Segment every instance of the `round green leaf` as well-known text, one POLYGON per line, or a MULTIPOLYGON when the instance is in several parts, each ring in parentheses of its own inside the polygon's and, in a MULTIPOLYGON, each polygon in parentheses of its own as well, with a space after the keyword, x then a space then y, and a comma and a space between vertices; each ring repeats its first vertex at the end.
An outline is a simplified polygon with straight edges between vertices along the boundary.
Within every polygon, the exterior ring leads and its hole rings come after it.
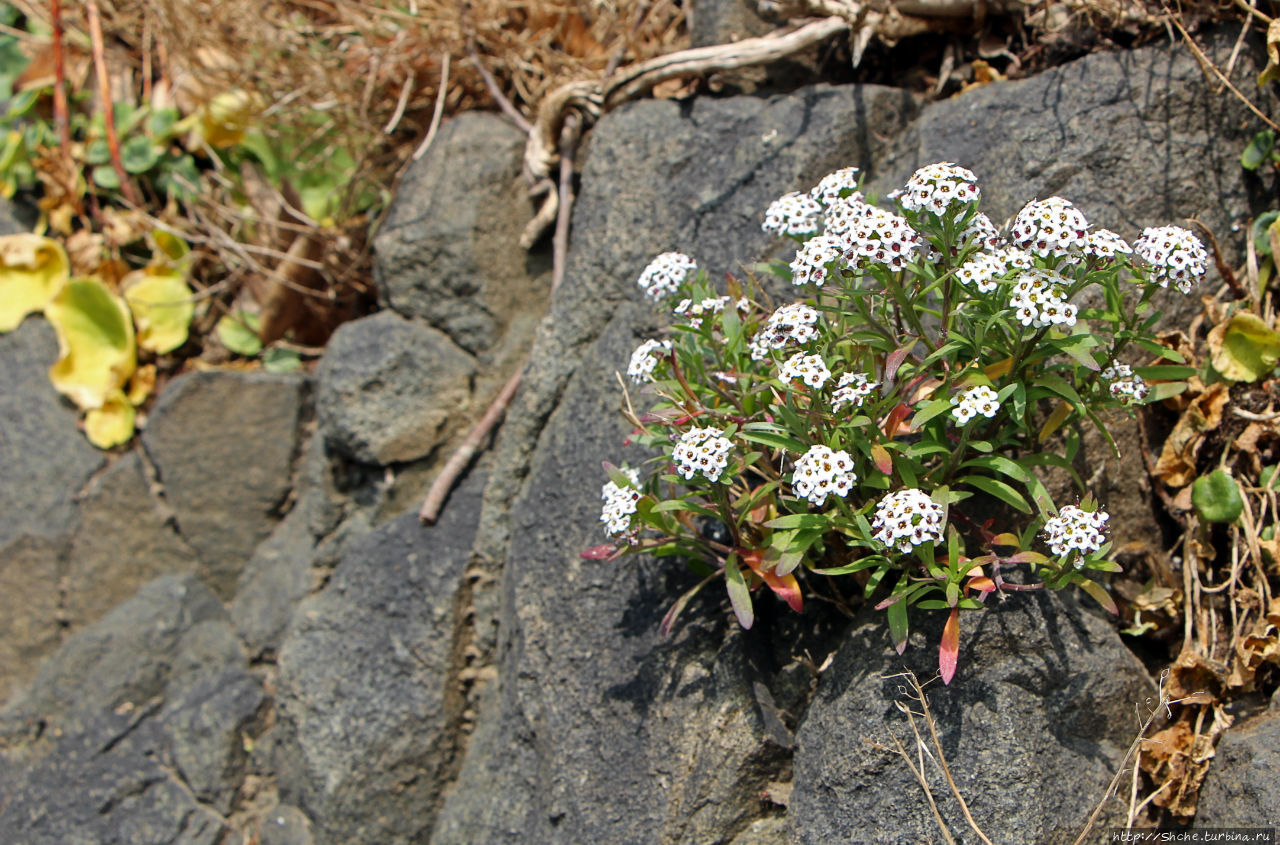
POLYGON ((128 139, 121 147, 121 157, 123 165, 126 171, 132 174, 138 174, 146 172, 156 165, 160 159, 160 153, 157 147, 147 138, 141 135, 137 135, 128 139))
POLYGON ((1192 504, 1200 518, 1211 523, 1232 523, 1242 514, 1243 502, 1237 484, 1227 471, 1220 468, 1205 476, 1201 476, 1194 482, 1192 490, 1192 504))
POLYGON ((216 333, 224 345, 231 351, 246 357, 256 356, 261 350, 263 346, 258 336, 259 320, 258 315, 245 312, 236 312, 220 319, 216 327, 216 333))
POLYGON ((119 189, 121 184, 117 174, 113 167, 108 164, 95 166, 91 172, 92 180, 98 187, 109 190, 114 190, 119 189))

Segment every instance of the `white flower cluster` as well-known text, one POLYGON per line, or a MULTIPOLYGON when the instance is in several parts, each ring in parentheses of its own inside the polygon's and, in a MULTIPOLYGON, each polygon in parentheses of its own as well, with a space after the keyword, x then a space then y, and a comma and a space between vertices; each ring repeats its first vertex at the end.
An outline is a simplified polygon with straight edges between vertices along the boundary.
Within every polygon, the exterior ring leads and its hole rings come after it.
POLYGON ((1054 556, 1062 557, 1074 550, 1081 552, 1081 556, 1076 559, 1076 567, 1081 568, 1084 562, 1083 555, 1100 549, 1105 539, 1103 535, 1109 518, 1108 514, 1101 510, 1091 513, 1087 512, 1076 506, 1068 505, 1060 509, 1059 514, 1049 520, 1041 531, 1054 556))
POLYGON ((725 296, 704 299, 696 303, 689 299, 684 299, 675 307, 674 312, 677 316, 683 316, 689 318, 689 325, 694 328, 700 327, 704 316, 721 312, 729 302, 730 297, 725 296))
POLYGON ((1083 214, 1068 201, 1059 197, 1051 197, 1046 200, 1029 202, 1016 216, 1010 235, 1016 245, 1041 257, 1062 257, 1075 258, 1088 242, 1087 232, 1089 225, 1083 214))
POLYGON ((1074 326, 1076 320, 1077 306, 1067 303, 1063 289, 1070 281, 1054 270, 1034 268, 1023 273, 1012 288, 1009 307, 1014 309, 1016 318, 1025 326, 1042 327, 1052 325, 1074 326))
POLYGON ((667 252, 661 254, 648 264, 639 277, 638 284, 651 299, 660 299, 673 293, 697 267, 696 263, 686 255, 678 252, 667 252))
POLYGON ((806 355, 802 353, 796 353, 787 360, 781 368, 779 376, 781 381, 793 383, 801 380, 807 385, 814 388, 821 388, 831 376, 831 373, 820 355, 806 355))
POLYGON ((709 428, 694 428, 682 434, 673 452, 672 457, 678 473, 687 480, 692 479, 695 473, 700 473, 711 482, 717 481, 728 463, 728 456, 732 448, 732 442, 723 436, 723 430, 709 428))
POLYGON ((1171 281, 1183 294, 1189 294, 1193 286, 1206 272, 1208 257, 1202 242, 1188 230, 1173 226, 1145 229, 1135 245, 1135 250, 1153 269, 1153 280, 1166 289, 1171 281))
POLYGON ((792 280, 793 284, 798 286, 810 283, 820 287, 825 283, 827 276, 827 265, 842 260, 842 243, 840 239, 830 234, 822 234, 808 240, 798 251, 790 266, 793 275, 792 280))
POLYGON ((847 404, 859 408, 864 401, 879 384, 869 380, 869 375, 862 373, 844 373, 837 383, 837 388, 832 395, 832 410, 837 411, 847 404))
POLYGON ((958 425, 964 425, 977 415, 981 415, 987 418, 993 418, 1000 408, 997 393, 989 387, 980 385, 971 388, 958 395, 953 395, 950 400, 953 407, 951 412, 958 425))
POLYGON ((845 196, 861 200, 862 196, 858 189, 858 177, 859 169, 855 167, 847 167, 835 171, 823 177, 819 182, 810 192, 811 197, 824 205, 829 206, 839 199, 845 196))
POLYGON ((778 308, 770 317, 765 326, 758 331, 750 342, 751 356, 753 360, 763 360, 771 349, 780 349, 789 344, 803 345, 813 340, 817 335, 818 311, 812 307, 803 303, 793 303, 778 308))
POLYGON ((1106 229, 1097 229, 1088 233, 1087 243, 1084 249, 1085 254, 1096 258, 1103 262, 1111 262, 1118 253, 1131 254, 1134 250, 1125 240, 1115 233, 1106 229))
POLYGON ((1144 380, 1134 372, 1128 364, 1120 363, 1114 363, 1101 372, 1101 377, 1110 383, 1109 388, 1111 395, 1125 404, 1135 404, 1140 403, 1148 396, 1149 389, 1144 380))
POLYGON ((862 220, 875 211, 875 207, 865 202, 859 194, 833 201, 829 206, 825 214, 824 233, 828 235, 837 236, 842 246, 850 233, 862 220))
POLYGON ((843 497, 847 496, 856 480, 852 460, 845 450, 836 451, 825 445, 813 445, 796 462, 791 487, 798 497, 806 499, 816 506, 822 506, 830 493, 843 497))
POLYGON ((911 552, 912 547, 928 541, 939 543, 943 540, 944 510, 920 489, 908 488, 888 494, 877 505, 872 525, 874 538, 886 547, 895 546, 903 553, 911 552))
POLYGON ((921 237, 905 219, 875 206, 866 205, 864 214, 852 219, 848 232, 844 236, 844 257, 851 263, 863 259, 886 265, 895 271, 903 269, 915 256, 921 245, 921 237))
POLYGON ((999 286, 1000 277, 1009 271, 1009 267, 1000 254, 987 252, 979 252, 973 254, 956 272, 956 276, 966 287, 975 287, 981 293, 991 292, 999 286))
POLYGON ((642 495, 638 488, 639 478, 636 470, 623 467, 622 471, 630 480, 631 486, 621 487, 611 479, 602 487, 602 498, 604 502, 600 519, 605 525, 606 533, 612 536, 623 534, 630 528, 631 517, 636 511, 636 505, 642 495))
POLYGON ((653 379, 652 374, 660 359, 671 349, 672 345, 670 340, 661 341, 650 339, 641 344, 633 351, 627 371, 628 377, 635 383, 640 384, 653 379))
POLYGON ((972 238, 980 247, 993 252, 1001 247, 1002 239, 998 229, 986 214, 980 212, 975 215, 961 232, 958 241, 962 244, 972 238))
POLYGON ((976 201, 980 195, 975 176, 971 171, 948 162, 941 162, 925 166, 914 173, 898 196, 899 201, 904 208, 914 211, 927 211, 942 217, 952 203, 963 204, 976 201))
POLYGON ((774 201, 767 209, 762 229, 775 234, 801 236, 816 233, 819 228, 822 206, 810 196, 797 192, 791 192, 774 201))

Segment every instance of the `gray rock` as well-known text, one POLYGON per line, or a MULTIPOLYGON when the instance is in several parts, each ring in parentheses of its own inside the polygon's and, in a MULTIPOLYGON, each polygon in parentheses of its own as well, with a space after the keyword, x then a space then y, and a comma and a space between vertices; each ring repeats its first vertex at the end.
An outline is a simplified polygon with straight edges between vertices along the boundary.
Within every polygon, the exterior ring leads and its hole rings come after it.
POLYGON ((199 563, 193 550, 180 539, 152 498, 139 454, 132 452, 123 456, 90 484, 80 505, 79 519, 73 537, 66 573, 63 621, 72 630, 96 621, 146 583, 161 575, 194 573, 199 563))
POLYGON ((759 812, 759 789, 785 765, 785 752, 770 742, 752 684, 770 679, 748 668, 754 653, 721 610, 722 591, 692 610, 676 638, 664 641, 656 631, 662 613, 689 583, 679 564, 583 561, 577 552, 602 540, 599 525, 600 460, 641 460, 643 455, 622 448, 627 426, 617 414, 616 370, 624 369, 630 352, 659 316, 643 301, 635 279, 654 254, 674 248, 694 254, 714 279, 765 253, 772 241, 759 230, 760 215, 771 200, 852 161, 869 168, 880 151, 869 127, 890 135, 911 113, 907 96, 888 89, 815 87, 786 98, 639 102, 606 116, 594 130, 575 217, 568 272, 540 336, 520 394, 504 426, 500 471, 508 473, 486 490, 486 514, 512 513, 509 536, 499 522, 488 523, 480 551, 504 563, 499 677, 468 749, 468 758, 432 836, 434 842, 718 841, 750 823, 759 812), (521 486, 528 447, 539 443, 521 486))
POLYGON ((309 529, 306 511, 295 509, 288 514, 267 540, 256 549, 240 580, 230 611, 237 630, 252 655, 258 658, 272 654, 277 650, 296 606, 313 588, 311 560, 316 541, 309 529))
POLYGON ((747 38, 765 35, 775 29, 775 25, 763 19, 758 13, 756 0, 695 0, 689 14, 691 46, 700 47, 734 42, 747 38))
POLYGON ((313 841, 310 822, 297 808, 287 805, 280 805, 273 808, 254 821, 253 832, 257 834, 259 845, 312 845, 313 841))
POLYGON ((0 235, 20 234, 32 231, 38 219, 38 210, 24 202, 16 202, 12 200, 0 199, 0 235))
POLYGON ((59 623, 60 603, 60 578, 66 563, 69 547, 68 539, 28 535, 12 541, 0 551, 0 703, 13 690, 36 675, 40 658, 54 650, 61 640, 62 628, 59 623))
MULTIPOLYGON (((1133 714, 1155 691, 1143 665, 1122 645, 1110 622, 1094 611, 1081 609, 1071 596, 1025 592, 983 612, 962 615, 959 668, 950 688, 935 683, 927 689, 944 754, 977 824, 995 841, 1058 841, 1078 831, 1104 793, 1135 733, 1133 714)), ((907 682, 893 675, 910 670, 924 683, 936 673, 943 614, 920 615, 906 652, 899 657, 889 641, 880 613, 864 612, 825 675, 798 731, 792 798, 788 813, 795 841, 819 843, 881 842, 889 831, 895 841, 935 841, 942 839, 925 796, 904 761, 891 750, 893 735, 915 753, 905 718, 896 708, 907 682)), ((931 791, 948 826, 958 836, 968 836, 968 827, 937 768, 926 762, 931 791)))
POLYGON ((427 529, 410 513, 349 544, 325 590, 301 604, 281 648, 278 663, 278 715, 281 734, 275 756, 282 799, 303 809, 315 823, 317 842, 415 842, 432 823, 435 801, 455 759, 456 728, 461 702, 454 665, 461 611, 457 597, 473 539, 482 478, 472 477, 457 490, 437 526, 427 529))
POLYGON ((77 414, 73 407, 63 402, 49 381, 48 370, 59 358, 56 334, 43 319, 31 318, 10 333, 0 335, 0 418, 6 421, 0 428, 0 514, 0 555, 11 540, 27 533, 55 536, 67 533, 74 515, 72 496, 103 463, 103 458, 77 430, 77 414))
POLYGON ((229 827, 225 817, 238 790, 245 757, 243 735, 253 735, 264 700, 261 686, 250 674, 223 607, 209 590, 191 577, 168 576, 152 582, 97 623, 73 636, 43 664, 35 683, 0 713, 0 828, 10 840, 28 843, 211 843, 222 841, 229 827))
POLYGON ((332 447, 356 460, 381 465, 414 460, 428 454, 445 437, 450 419, 460 419, 470 401, 470 380, 476 369, 472 357, 457 348, 445 334, 387 311, 341 326, 332 338, 317 373, 317 412, 321 434, 332 447))
POLYGON ((272 532, 290 486, 293 460, 298 450, 298 426, 306 392, 306 382, 298 377, 261 373, 205 372, 181 376, 168 386, 151 413, 142 442, 159 475, 167 504, 173 509, 179 534, 200 556, 199 577, 224 600, 231 599, 239 576, 256 546, 272 532))
POLYGON ((525 135, 496 113, 465 113, 443 123, 428 153, 407 171, 386 220, 375 240, 375 276, 382 296, 399 314, 422 320, 446 333, 456 344, 474 354, 494 347, 512 318, 524 311, 543 312, 549 278, 546 257, 530 256, 518 244, 518 235, 532 216, 521 171, 525 135))
POLYGON ((1280 789, 1275 776, 1280 769, 1280 714, 1273 710, 1226 732, 1219 743, 1201 790, 1197 806, 1196 827, 1249 827, 1280 828, 1280 789))

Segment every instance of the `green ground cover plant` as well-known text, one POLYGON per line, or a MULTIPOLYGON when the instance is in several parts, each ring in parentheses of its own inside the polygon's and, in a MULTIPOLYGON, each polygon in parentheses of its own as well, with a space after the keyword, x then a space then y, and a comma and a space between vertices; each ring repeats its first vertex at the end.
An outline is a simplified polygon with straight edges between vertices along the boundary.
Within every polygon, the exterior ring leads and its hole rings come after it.
POLYGON ((1073 464, 1084 425, 1093 425, 1111 442, 1101 414, 1178 395, 1196 370, 1156 339, 1153 295, 1165 287, 1189 293, 1207 269, 1207 252, 1194 234, 1176 227, 1147 228, 1132 246, 1114 232, 1093 227, 1070 201, 1057 197, 1028 203, 1004 233, 982 211, 975 174, 941 162, 918 170, 885 210, 862 195, 855 167, 831 173, 808 193, 790 193, 770 205, 763 228, 798 244, 794 260, 760 268, 790 282, 801 298, 774 308, 755 277, 718 293, 692 259, 674 251, 658 256, 638 279, 649 299, 674 305, 675 322, 663 335, 640 344, 628 365, 627 417, 636 428, 630 439, 654 455, 636 468, 607 466, 602 522, 611 541, 583 554, 606 559, 637 553, 684 558, 704 579, 670 608, 664 630, 704 586, 721 580, 741 626, 753 625, 755 596, 766 588, 799 612, 810 579, 852 575, 866 598, 885 611, 893 641, 904 650, 913 610, 947 612, 940 648, 940 672, 948 683, 956 672, 960 611, 974 611, 1007 591, 1078 586, 1114 613, 1116 609, 1097 574, 1118 571, 1106 535, 1109 516, 1085 488, 1073 464), (1056 501, 1041 476, 1045 470, 1065 473, 1075 485, 1072 501, 1056 501))

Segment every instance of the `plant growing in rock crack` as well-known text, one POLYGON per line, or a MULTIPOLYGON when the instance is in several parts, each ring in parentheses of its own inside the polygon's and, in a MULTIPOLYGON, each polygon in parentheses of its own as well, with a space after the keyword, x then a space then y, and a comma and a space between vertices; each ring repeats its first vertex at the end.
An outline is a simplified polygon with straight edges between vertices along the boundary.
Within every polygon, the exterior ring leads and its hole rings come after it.
POLYGON ((940 649, 940 673, 948 683, 956 670, 960 610, 980 610, 989 596, 1015 590, 1079 586, 1114 613, 1115 605, 1091 573, 1119 570, 1108 558, 1107 514, 1088 494, 1071 464, 1079 446, 1078 420, 1094 424, 1115 449, 1099 413, 1176 395, 1194 370, 1156 340, 1152 296, 1171 284, 1186 294, 1205 272, 1206 252, 1193 234, 1175 227, 1146 229, 1132 247, 1111 231, 1093 228, 1071 203, 1058 197, 1030 202, 1004 235, 979 209, 980 191, 971 172, 946 162, 923 167, 893 196, 896 213, 874 206, 860 191, 855 167, 831 173, 807 194, 790 193, 769 206, 763 228, 799 244, 793 261, 768 267, 799 290, 801 299, 773 309, 758 285, 728 277, 726 294, 718 294, 690 258, 666 252, 647 267, 638 281, 651 299, 677 303, 668 336, 639 345, 626 374, 654 404, 641 414, 628 394, 626 416, 636 428, 631 439, 656 453, 640 470, 607 465, 602 520, 612 542, 587 550, 584 557, 611 559, 631 553, 684 557, 703 580, 675 602, 662 624, 665 631, 700 588, 722 580, 741 626, 754 622, 753 595, 765 587, 798 611, 819 576, 851 576, 886 615, 896 647, 905 649, 911 609, 947 611, 940 649), (1055 467, 1071 477, 1083 499, 1056 504, 1037 472, 1055 467), (1155 355, 1159 365, 1138 368, 1124 361, 1127 353, 1155 355), (1011 567, 1029 571, 1027 584, 1005 580, 1011 567))

